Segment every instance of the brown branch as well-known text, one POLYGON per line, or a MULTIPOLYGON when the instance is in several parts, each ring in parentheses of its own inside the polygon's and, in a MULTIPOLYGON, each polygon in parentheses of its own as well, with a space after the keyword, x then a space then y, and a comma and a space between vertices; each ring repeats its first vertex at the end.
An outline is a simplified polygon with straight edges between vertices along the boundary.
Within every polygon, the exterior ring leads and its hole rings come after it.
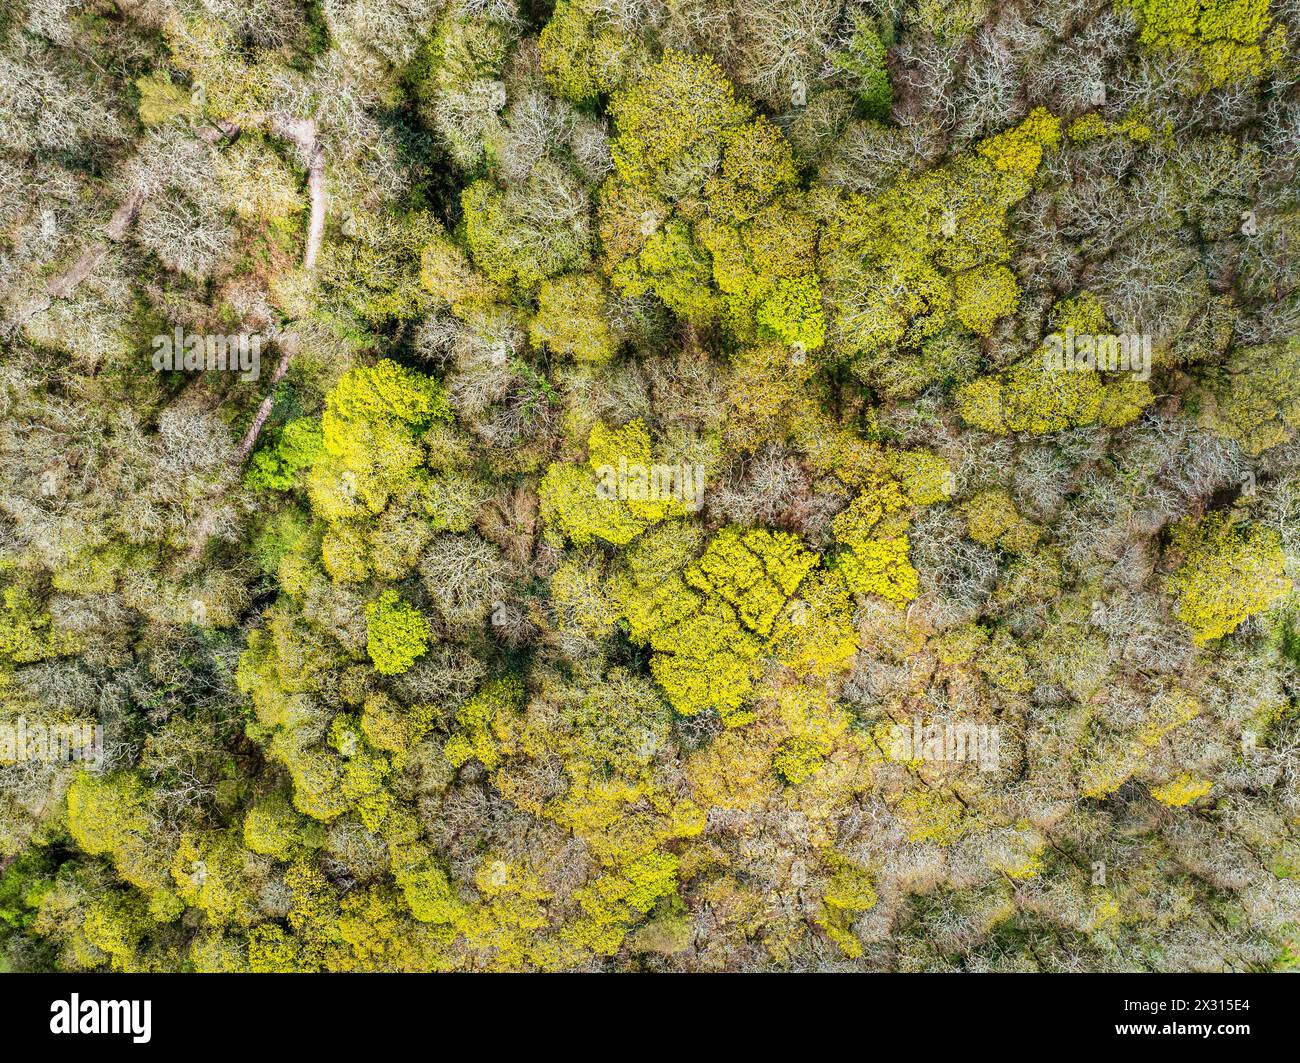
POLYGON ((272 126, 275 132, 294 143, 302 154, 307 168, 307 185, 311 209, 308 232, 303 261, 303 268, 308 271, 314 270, 323 240, 326 210, 324 160, 314 121, 308 119, 291 122, 277 122, 272 126))
MULTIPOLYGON (((104 241, 98 241, 83 252, 68 270, 50 281, 47 290, 52 299, 67 299, 94 269, 109 248, 104 241)), ((104 234, 108 242, 120 242, 137 216, 146 198, 146 194, 141 188, 131 190, 116 210, 104 228, 104 234)))
MULTIPOLYGON (((324 162, 314 120, 278 120, 272 125, 273 132, 294 144, 302 154, 307 168, 307 182, 310 204, 310 218, 303 259, 303 268, 309 272, 314 270, 323 240, 326 206, 324 162)), ((273 407, 276 387, 285 376, 297 348, 297 337, 287 333, 279 341, 281 356, 270 379, 270 388, 259 407, 232 459, 236 466, 242 465, 248 458, 255 446, 273 407)))
POLYGON ((144 191, 137 188, 130 191, 104 227, 102 239, 97 239, 82 251, 70 267, 47 282, 44 297, 36 299, 19 308, 6 325, 5 334, 12 334, 23 327, 30 319, 49 310, 55 301, 68 299, 79 285, 94 271, 108 251, 110 244, 120 242, 138 214, 146 198, 144 191))
MULTIPOLYGON (((66 270, 51 279, 46 285, 45 298, 36 300, 19 309, 10 320, 5 329, 6 335, 14 333, 33 317, 50 309, 54 302, 70 298, 76 289, 95 269, 107 254, 110 245, 121 242, 136 219, 147 198, 147 193, 139 187, 130 190, 103 228, 103 238, 95 240, 83 250, 66 270)), ((196 131, 196 135, 214 145, 238 135, 239 127, 220 120, 213 127, 196 131)))
POLYGON ((241 128, 236 124, 219 118, 209 127, 194 130, 197 136, 214 146, 226 141, 234 140, 241 133, 241 128))
POLYGON ((281 356, 271 376, 269 392, 264 398, 246 432, 232 461, 237 466, 243 465, 252 451, 273 407, 276 387, 286 374, 293 356, 297 348, 297 337, 293 334, 285 334, 279 341, 281 356))
MULTIPOLYGON (((324 156, 318 140, 316 123, 310 119, 275 119, 270 124, 272 133, 292 143, 298 150, 306 167, 310 214, 302 266, 308 272, 314 271, 323 241, 326 207, 324 156)), ((231 460, 233 466, 238 469, 245 463, 255 447, 274 406, 276 388, 285 376, 298 349, 299 340, 295 333, 289 332, 278 335, 276 343, 281 355, 270 378, 268 389, 231 460)), ((200 558, 215 528, 215 508, 209 508, 196 522, 194 540, 187 554, 188 561, 194 562, 200 558)), ((266 119, 260 115, 251 117, 252 124, 262 124, 266 119)), ((230 126, 236 135, 239 127, 230 126)))

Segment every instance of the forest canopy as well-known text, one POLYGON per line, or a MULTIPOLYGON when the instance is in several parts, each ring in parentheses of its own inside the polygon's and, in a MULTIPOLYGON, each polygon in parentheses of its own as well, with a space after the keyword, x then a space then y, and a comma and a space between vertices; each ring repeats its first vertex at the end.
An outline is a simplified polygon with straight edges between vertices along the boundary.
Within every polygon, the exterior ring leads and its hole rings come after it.
POLYGON ((1300 967, 1300 1, 1286 0, 323 0, 14 0, 0 18, 0 970, 137 972, 492 971, 1270 971, 1300 967))

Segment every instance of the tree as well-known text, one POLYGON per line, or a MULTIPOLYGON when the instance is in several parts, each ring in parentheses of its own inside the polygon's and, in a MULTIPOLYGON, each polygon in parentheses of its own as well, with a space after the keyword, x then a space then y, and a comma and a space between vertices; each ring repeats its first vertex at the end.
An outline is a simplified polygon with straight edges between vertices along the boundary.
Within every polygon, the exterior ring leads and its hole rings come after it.
POLYGON ((671 52, 610 102, 617 129, 612 149, 615 172, 601 193, 601 229, 615 289, 631 296, 654 294, 673 312, 700 326, 719 317, 742 338, 769 337, 808 351, 823 346, 825 331, 815 260, 816 224, 797 185, 798 166, 784 134, 764 116, 753 117, 718 66, 708 60, 671 52))
POLYGON ((1273 25, 1267 0, 1251 0, 1235 3, 1212 0, 1208 2, 1162 2, 1158 0, 1122 0, 1123 5, 1133 9, 1141 24, 1140 42, 1147 46, 1189 53, 1196 60, 1206 87, 1217 87, 1244 77, 1261 75, 1275 61, 1280 47, 1279 33, 1282 28, 1273 25))
POLYGON ((1249 454, 1254 456, 1291 439, 1300 424, 1300 340, 1293 338, 1287 342, 1259 347, 1233 349, 1221 371, 1204 388, 1200 422, 1212 431, 1235 441, 1249 454))
POLYGON ((431 632, 427 620, 394 590, 388 590, 366 606, 367 636, 367 651, 377 671, 388 675, 403 673, 427 650, 431 632))
POLYGON ((1194 641, 1200 643, 1232 633, 1246 618, 1265 610, 1291 591, 1293 582, 1284 575, 1284 558, 1277 533, 1259 527, 1242 527, 1221 514, 1211 514, 1197 522, 1187 520, 1176 526, 1170 547, 1180 553, 1183 561, 1167 581, 1170 592, 1177 598, 1176 614, 1191 630, 1194 641))

